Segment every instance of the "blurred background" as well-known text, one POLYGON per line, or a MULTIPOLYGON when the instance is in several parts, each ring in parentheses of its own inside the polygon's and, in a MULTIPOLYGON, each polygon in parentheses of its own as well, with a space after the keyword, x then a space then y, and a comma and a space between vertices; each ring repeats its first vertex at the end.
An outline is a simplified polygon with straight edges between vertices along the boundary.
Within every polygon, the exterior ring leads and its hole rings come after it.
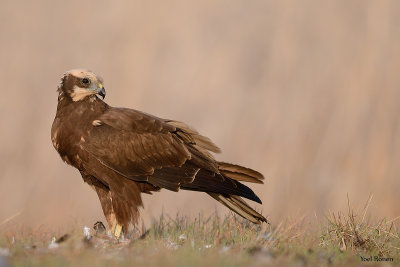
MULTIPOLYGON (((50 130, 57 106, 57 87, 62 73, 73 68, 89 68, 104 78, 107 91, 106 101, 111 105, 138 109, 162 117, 184 121, 215 141, 224 152, 216 157, 224 161, 241 164, 261 171, 266 177, 265 185, 251 185, 264 203, 260 208, 274 224, 289 216, 323 217, 329 210, 344 212, 347 208, 347 193, 354 207, 361 209, 371 192, 374 196, 370 208, 371 215, 392 218, 400 215, 400 74, 400 1, 320 1, 316 0, 294 1, 217 1, 213 0, 191 1, 6 1, 2 0, 0 11, 0 222, 20 212, 10 223, 61 227, 77 221, 81 224, 91 225, 97 220, 105 221, 96 193, 83 182, 77 170, 63 163, 50 142, 50 130)), ((188 192, 173 193, 165 190, 152 196, 145 196, 144 221, 148 223, 163 211, 174 216, 176 212, 186 215, 211 214, 216 210, 224 214, 227 209, 203 193, 188 192)))

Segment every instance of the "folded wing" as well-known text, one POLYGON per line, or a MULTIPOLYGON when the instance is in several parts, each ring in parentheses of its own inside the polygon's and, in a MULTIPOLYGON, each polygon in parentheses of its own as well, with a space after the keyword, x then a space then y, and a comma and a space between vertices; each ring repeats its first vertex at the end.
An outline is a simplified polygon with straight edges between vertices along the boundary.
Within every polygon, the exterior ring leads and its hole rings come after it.
POLYGON ((139 182, 146 182, 158 187, 176 191, 180 189, 205 192, 240 215, 254 222, 265 221, 263 217, 248 206, 240 197, 245 197, 261 204, 260 200, 249 187, 244 185, 239 181, 262 183, 263 177, 259 172, 237 165, 216 161, 210 152, 220 152, 220 150, 213 142, 182 122, 162 119, 136 110, 120 108, 111 108, 96 120, 87 137, 81 140, 80 146, 104 165, 127 178, 139 182))

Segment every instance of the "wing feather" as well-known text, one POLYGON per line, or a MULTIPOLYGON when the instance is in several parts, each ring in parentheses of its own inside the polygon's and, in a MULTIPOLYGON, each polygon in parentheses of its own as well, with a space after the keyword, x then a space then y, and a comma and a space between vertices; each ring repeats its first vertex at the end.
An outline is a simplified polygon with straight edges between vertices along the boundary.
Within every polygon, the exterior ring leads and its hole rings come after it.
POLYGON ((214 171, 218 171, 217 163, 211 155, 203 148, 199 146, 203 151, 198 150, 194 147, 195 143, 187 143, 177 132, 183 132, 188 139, 193 130, 189 130, 190 133, 185 133, 172 124, 168 124, 165 120, 132 109, 116 108, 111 108, 97 118, 102 124, 95 125, 89 132, 87 137, 80 143, 81 147, 92 155, 104 165, 130 179, 137 181, 149 181, 149 176, 155 175, 150 179, 153 184, 170 189, 177 190, 180 183, 185 183, 193 180, 195 175, 200 167, 203 167, 214 171), (180 169, 186 162, 191 160, 195 156, 194 161, 200 163, 198 167, 189 171, 184 168, 180 169), (165 173, 161 175, 160 169, 165 169, 165 173), (174 174, 170 173, 174 169, 174 174), (166 181, 156 181, 163 179, 166 181), (185 174, 188 173, 189 177, 185 174))
POLYGON ((207 137, 200 135, 197 131, 186 124, 182 122, 170 120, 166 120, 167 124, 171 125, 181 130, 176 133, 187 143, 195 144, 198 146, 204 149, 204 150, 208 150, 216 153, 220 153, 221 151, 219 147, 217 146, 207 137))

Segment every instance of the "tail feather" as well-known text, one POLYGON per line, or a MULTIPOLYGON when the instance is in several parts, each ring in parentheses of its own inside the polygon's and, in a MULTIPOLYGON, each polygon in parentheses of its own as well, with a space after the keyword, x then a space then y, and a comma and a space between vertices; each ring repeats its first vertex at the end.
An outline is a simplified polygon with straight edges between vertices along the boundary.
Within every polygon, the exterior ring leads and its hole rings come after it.
POLYGON ((263 221, 266 221, 266 219, 260 214, 252 208, 240 197, 235 195, 231 195, 230 197, 234 203, 235 202, 238 205, 244 210, 252 215, 261 219, 263 219, 263 221))
POLYGON ((263 184, 264 176, 260 173, 252 169, 233 164, 222 162, 218 162, 218 168, 220 172, 221 173, 230 178, 239 181, 258 183, 263 184))
POLYGON ((262 203, 258 196, 247 186, 237 181, 224 176, 220 174, 215 174, 209 171, 201 169, 196 175, 194 180, 190 183, 182 183, 180 186, 181 189, 186 190, 198 191, 210 193, 215 193, 225 195, 237 195, 254 201, 258 203, 263 204, 262 203))
POLYGON ((267 222, 268 223, 267 219, 263 216, 250 207, 247 203, 243 201, 240 197, 232 195, 225 196, 221 194, 215 193, 208 193, 209 195, 233 211, 240 216, 256 224, 259 224, 263 222, 267 222))

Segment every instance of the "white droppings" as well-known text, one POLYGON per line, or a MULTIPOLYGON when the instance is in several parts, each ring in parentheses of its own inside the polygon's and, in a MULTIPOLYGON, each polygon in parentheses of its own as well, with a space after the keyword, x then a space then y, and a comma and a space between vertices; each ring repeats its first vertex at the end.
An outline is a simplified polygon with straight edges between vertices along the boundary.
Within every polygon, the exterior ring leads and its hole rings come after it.
POLYGON ((83 232, 84 236, 89 239, 91 236, 91 229, 89 227, 85 226, 84 225, 83 232))
POLYGON ((48 247, 50 249, 56 249, 60 246, 58 245, 60 244, 56 243, 56 239, 57 238, 53 237, 48 247))

